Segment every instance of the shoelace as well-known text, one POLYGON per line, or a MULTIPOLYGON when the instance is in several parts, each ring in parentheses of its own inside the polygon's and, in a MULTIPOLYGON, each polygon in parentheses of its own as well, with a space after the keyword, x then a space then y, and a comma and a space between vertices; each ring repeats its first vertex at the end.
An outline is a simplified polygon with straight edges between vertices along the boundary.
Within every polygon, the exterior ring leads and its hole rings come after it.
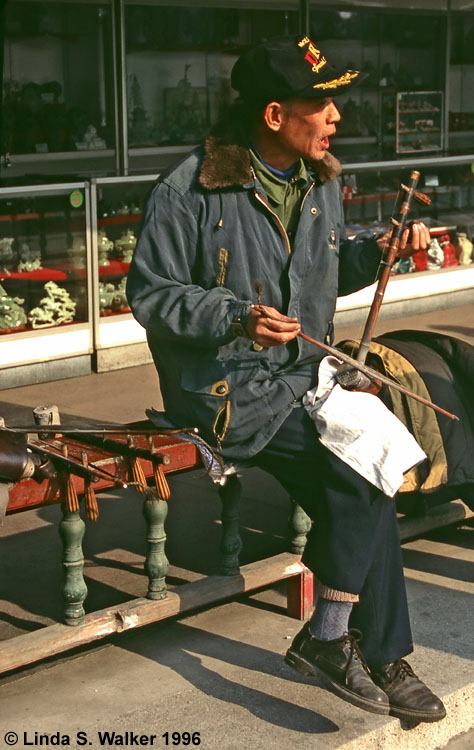
POLYGON ((396 663, 396 669, 393 678, 394 679, 398 677, 402 682, 407 677, 416 677, 415 673, 411 667, 408 662, 403 659, 399 659, 396 663))
MULTIPOLYGON (((358 644, 362 637, 361 631, 355 628, 349 630, 347 637, 350 643, 350 652, 349 657, 346 668, 345 674, 346 676, 353 659, 356 660, 358 659, 361 663, 365 671, 369 674, 369 669, 366 661, 358 644)), ((407 664, 408 668, 410 666, 407 664)))

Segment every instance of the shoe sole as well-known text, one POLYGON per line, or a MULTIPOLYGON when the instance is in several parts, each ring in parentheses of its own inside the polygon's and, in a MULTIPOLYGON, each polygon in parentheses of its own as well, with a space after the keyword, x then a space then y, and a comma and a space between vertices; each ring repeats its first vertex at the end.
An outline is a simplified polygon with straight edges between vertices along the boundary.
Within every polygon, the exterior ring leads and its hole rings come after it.
POLYGON ((446 717, 446 710, 436 713, 425 713, 414 710, 406 709, 393 706, 390 708, 389 715, 397 718, 402 721, 413 722, 433 723, 441 720, 446 717))
POLYGON ((335 694, 339 697, 357 707, 376 714, 388 715, 390 710, 389 703, 382 704, 363 697, 355 693, 337 682, 330 677, 323 671, 293 652, 287 651, 285 658, 285 662, 291 667, 304 676, 313 676, 317 677, 322 686, 335 694))

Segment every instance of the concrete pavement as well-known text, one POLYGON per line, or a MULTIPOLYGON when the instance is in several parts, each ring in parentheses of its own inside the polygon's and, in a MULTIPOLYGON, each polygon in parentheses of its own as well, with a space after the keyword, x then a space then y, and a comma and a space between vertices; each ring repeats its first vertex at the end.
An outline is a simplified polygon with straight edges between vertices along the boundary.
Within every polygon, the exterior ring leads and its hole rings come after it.
MULTIPOLYGON (((7 747, 6 732, 18 734, 17 748, 37 747, 44 732, 50 744, 77 747, 196 746, 198 741, 205 750, 257 748, 335 748, 347 750, 433 749, 465 750, 474 746, 473 610, 474 580, 474 527, 467 525, 439 530, 402 544, 415 647, 410 661, 417 672, 446 702, 449 715, 440 723, 407 728, 397 720, 360 711, 321 689, 313 680, 299 676, 283 663, 282 656, 301 624, 286 615, 284 584, 101 641, 91 646, 0 678, 0 748, 7 747)), ((11 638, 61 619, 60 543, 57 533, 58 505, 9 517, 0 531, 0 591, 3 612, 0 639, 11 638)), ((30 422, 32 406, 57 403, 63 419, 79 418, 122 421, 141 419, 147 406, 161 407, 159 391, 153 367, 149 365, 0 392, 0 413, 8 422, 30 422)), ((88 522, 84 544, 89 592, 86 608, 90 611, 146 594, 146 580, 142 568, 145 545, 141 501, 132 490, 99 497, 100 517, 96 525, 88 522)), ((200 471, 171 478, 172 497, 167 524, 167 553, 171 562, 170 587, 212 573, 217 564, 221 512, 215 491, 200 471)), ((241 517, 244 545, 243 564, 284 550, 289 501, 276 482, 256 469, 245 473, 241 517)), ((417 327, 446 332, 473 342, 471 308, 444 310, 440 321, 434 313, 409 319, 382 321, 378 331, 417 327)), ((338 329, 336 340, 360 334, 360 330, 338 329)))

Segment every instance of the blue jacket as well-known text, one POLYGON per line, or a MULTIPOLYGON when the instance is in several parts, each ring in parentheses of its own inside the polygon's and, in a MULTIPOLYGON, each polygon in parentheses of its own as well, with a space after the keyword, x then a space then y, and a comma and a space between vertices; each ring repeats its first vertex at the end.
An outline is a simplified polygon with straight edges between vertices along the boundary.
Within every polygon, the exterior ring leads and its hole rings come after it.
POLYGON ((336 178, 341 165, 329 153, 321 163, 308 167, 308 182, 302 203, 299 223, 291 247, 286 232, 271 209, 263 189, 253 173, 246 144, 213 135, 204 144, 160 176, 148 200, 137 245, 128 278, 127 293, 134 316, 144 327, 157 370, 167 416, 178 426, 198 426, 201 436, 228 458, 247 459, 265 446, 308 388, 316 383, 318 364, 325 353, 299 337, 286 346, 275 346, 256 352, 251 340, 235 335, 235 323, 248 315, 250 303, 257 303, 256 282, 262 284, 262 303, 299 319, 303 332, 321 341, 330 338, 337 296, 351 293, 374 281, 381 257, 374 239, 346 240, 341 191, 336 178))

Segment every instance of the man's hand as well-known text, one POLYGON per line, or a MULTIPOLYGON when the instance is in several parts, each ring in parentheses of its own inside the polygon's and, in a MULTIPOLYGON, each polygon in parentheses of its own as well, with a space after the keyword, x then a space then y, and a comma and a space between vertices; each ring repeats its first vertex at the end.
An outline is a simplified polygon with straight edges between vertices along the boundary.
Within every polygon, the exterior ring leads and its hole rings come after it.
MULTIPOLYGON (((400 241, 397 258, 408 258, 420 250, 426 250, 429 245, 431 240, 428 228, 423 222, 415 221, 406 228, 403 233, 400 241)), ((381 250, 384 252, 391 237, 391 231, 378 239, 377 242, 381 250)))
POLYGON ((263 347, 282 345, 286 344, 297 336, 301 329, 297 318, 290 318, 278 312, 275 308, 260 305, 256 305, 251 307, 249 315, 245 327, 252 340, 263 347))

